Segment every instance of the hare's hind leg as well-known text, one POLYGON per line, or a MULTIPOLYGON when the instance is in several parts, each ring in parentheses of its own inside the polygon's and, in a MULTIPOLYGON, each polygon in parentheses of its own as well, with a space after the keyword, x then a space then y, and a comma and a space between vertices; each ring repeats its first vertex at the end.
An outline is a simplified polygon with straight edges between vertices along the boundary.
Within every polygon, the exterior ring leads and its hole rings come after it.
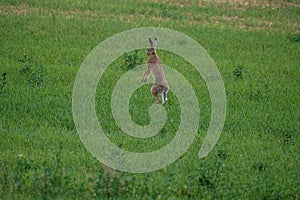
POLYGON ((156 102, 154 103, 159 103, 160 101, 160 97, 159 99, 158 94, 159 92, 157 90, 157 86, 155 83, 151 88, 151 92, 156 99, 156 102))

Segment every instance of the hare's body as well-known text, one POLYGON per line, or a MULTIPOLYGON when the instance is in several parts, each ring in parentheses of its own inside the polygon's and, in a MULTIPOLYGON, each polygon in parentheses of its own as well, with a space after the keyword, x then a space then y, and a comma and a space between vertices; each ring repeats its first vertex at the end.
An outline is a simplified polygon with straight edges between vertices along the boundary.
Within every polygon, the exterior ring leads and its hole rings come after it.
POLYGON ((169 87, 166 79, 164 73, 160 60, 156 53, 156 48, 155 50, 157 40, 155 39, 154 44, 150 38, 149 39, 149 40, 151 48, 148 49, 147 53, 148 57, 147 64, 147 70, 145 74, 144 74, 142 78, 142 82, 146 82, 150 74, 151 74, 154 80, 154 83, 151 89, 152 94, 154 95, 156 99, 156 103, 159 103, 160 99, 158 96, 159 92, 162 96, 162 103, 165 104, 167 100, 167 93, 169 89, 169 87))

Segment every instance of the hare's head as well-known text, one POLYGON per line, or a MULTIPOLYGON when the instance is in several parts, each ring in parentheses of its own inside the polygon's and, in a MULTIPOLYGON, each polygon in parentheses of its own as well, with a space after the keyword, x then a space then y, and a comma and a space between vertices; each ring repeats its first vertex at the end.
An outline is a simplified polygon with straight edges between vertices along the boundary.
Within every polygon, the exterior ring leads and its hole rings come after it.
POLYGON ((154 54, 156 54, 156 47, 157 43, 157 39, 156 36, 153 42, 151 38, 149 38, 150 48, 148 48, 147 53, 148 56, 154 54))

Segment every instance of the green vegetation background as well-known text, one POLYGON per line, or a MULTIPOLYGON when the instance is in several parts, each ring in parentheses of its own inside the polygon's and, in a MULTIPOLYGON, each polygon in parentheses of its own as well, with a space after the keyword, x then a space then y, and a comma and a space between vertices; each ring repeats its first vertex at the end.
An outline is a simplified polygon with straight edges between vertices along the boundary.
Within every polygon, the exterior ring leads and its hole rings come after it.
MULTIPOLYGON (((300 199, 300 111, 300 4, 299 0, 287 1, 195 1, 177 0, 155 1, 146 0, 142 1, 85 1, 73 0, 61 1, 5 0, 0 2, 0 179, 0 199, 202 199, 300 199), (210 103, 209 94, 203 80, 195 74, 195 70, 185 60, 168 52, 159 51, 159 55, 163 63, 174 68, 184 75, 194 88, 200 104, 201 117, 199 133, 187 153, 174 163, 162 170, 145 174, 129 174, 115 171, 105 167, 86 151, 77 134, 72 117, 72 90, 77 71, 88 53, 101 42, 113 35, 132 28, 149 26, 169 28, 182 32, 199 42, 213 58, 221 73, 226 89, 228 103, 225 127, 217 145, 205 160, 198 160, 197 154, 206 131, 210 117, 210 103)), ((110 110, 110 96, 114 85, 120 76, 136 64, 145 63, 147 58, 144 51, 140 50, 125 55, 114 62, 99 83, 96 108, 99 120, 108 136, 116 145, 132 151, 143 152, 154 150, 166 144, 174 137, 180 120, 180 106, 175 96, 170 93, 170 101, 166 107, 169 117, 166 125, 156 137, 145 140, 133 139, 123 134, 113 120, 110 110)), ((154 100, 149 91, 149 84, 135 92, 130 101, 130 112, 134 121, 139 124, 146 124, 150 121, 147 111, 154 100)))

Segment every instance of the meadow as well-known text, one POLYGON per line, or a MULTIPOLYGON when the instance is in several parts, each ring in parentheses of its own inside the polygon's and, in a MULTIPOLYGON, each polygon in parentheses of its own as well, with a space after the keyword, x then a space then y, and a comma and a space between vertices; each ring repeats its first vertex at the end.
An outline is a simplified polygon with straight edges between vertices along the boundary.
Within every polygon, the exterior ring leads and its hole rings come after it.
MULTIPOLYGON (((210 1, 206 0, 200 1, 175 0, 155 1, 146 0, 140 1, 88 1, 70 0, 64 1, 2 0, 0 4, 0 126, 0 199, 300 199, 300 69, 300 0, 278 1, 210 1), (74 82, 81 64, 92 49, 107 38, 123 31, 140 27, 160 27, 172 29, 186 34, 203 46, 215 62, 222 76, 226 90, 227 100, 226 121, 220 138, 216 146, 205 159, 199 160, 198 153, 209 124, 211 107, 209 93, 204 81, 195 72, 192 65, 182 58, 167 51, 159 51, 159 55, 163 63, 177 70, 190 82, 197 96, 201 113, 198 134, 187 152, 175 162, 163 169, 149 173, 137 174, 121 172, 105 167, 86 150, 77 133, 72 114, 72 95, 74 82)), ((114 61, 104 74, 97 89, 96 102, 97 117, 107 136, 117 145, 129 151, 146 152, 152 151, 165 145, 172 140, 180 122, 180 106, 174 94, 170 92, 169 101, 165 108, 169 118, 158 135, 148 139, 135 139, 123 133, 114 121, 110 106, 111 95, 115 84, 124 73, 138 64, 145 64, 147 57, 144 49, 126 54, 114 61)), ((133 121, 144 126, 150 122, 147 110, 154 100, 149 91, 150 83, 138 89, 131 98, 129 108, 133 121)))

